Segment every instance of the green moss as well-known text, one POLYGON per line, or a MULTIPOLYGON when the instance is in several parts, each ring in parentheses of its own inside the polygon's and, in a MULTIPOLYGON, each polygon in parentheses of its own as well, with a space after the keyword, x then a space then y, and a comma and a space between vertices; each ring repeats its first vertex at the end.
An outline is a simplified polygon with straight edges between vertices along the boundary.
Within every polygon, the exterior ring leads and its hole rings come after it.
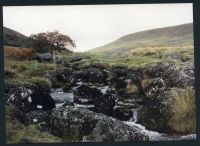
POLYGON ((40 77, 32 77, 31 79, 27 79, 27 82, 34 84, 41 87, 46 90, 49 91, 50 91, 51 87, 52 87, 51 83, 48 79, 40 77))
POLYGON ((7 81, 10 85, 17 86, 25 86, 36 85, 41 87, 47 91, 51 91, 50 90, 52 86, 51 83, 47 78, 37 77, 33 77, 29 78, 21 76, 19 76, 15 78, 11 78, 7 81))
POLYGON ((19 76, 15 78, 10 78, 8 81, 7 80, 8 84, 15 86, 26 86, 33 85, 31 83, 27 81, 28 80, 22 77, 19 77, 19 76))

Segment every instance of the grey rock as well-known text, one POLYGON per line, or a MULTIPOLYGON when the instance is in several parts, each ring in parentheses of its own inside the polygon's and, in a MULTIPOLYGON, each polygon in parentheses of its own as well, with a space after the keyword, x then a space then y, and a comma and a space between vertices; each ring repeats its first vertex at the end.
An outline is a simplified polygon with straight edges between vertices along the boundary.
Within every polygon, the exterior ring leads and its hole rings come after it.
POLYGON ((194 63, 190 61, 191 62, 186 62, 182 64, 178 65, 172 63, 168 63, 166 62, 153 64, 146 66, 148 67, 143 68, 144 72, 145 75, 149 78, 155 78, 159 77, 163 79, 165 82, 167 87, 179 87, 183 88, 187 86, 192 86, 194 87, 195 78, 194 75, 194 63))
POLYGON ((46 110, 50 110, 55 107, 55 103, 50 94, 43 89, 37 86, 33 85, 28 87, 20 86, 22 87, 17 87, 13 88, 9 91, 8 96, 7 104, 10 105, 11 105, 22 111, 26 113, 27 112, 34 110, 41 110, 39 109, 46 110))
MULTIPOLYGON (((163 91, 157 95, 150 99, 144 107, 140 109, 138 116, 138 123, 142 124, 143 125, 148 129, 156 131, 165 133, 176 132, 176 130, 171 126, 173 125, 169 124, 171 119, 173 119, 174 113, 174 109, 173 111, 175 105, 174 104, 175 99, 178 98, 182 97, 183 99, 181 100, 187 100, 185 101, 189 100, 184 98, 187 96, 184 96, 188 91, 184 89, 178 88, 170 88, 164 91, 163 91)), ((176 119, 179 120, 184 120, 182 119, 176 119)))
POLYGON ((88 104, 94 103, 94 101, 102 96, 104 94, 101 91, 94 86, 90 86, 85 84, 83 84, 81 85, 74 90, 74 102, 81 104, 82 104, 86 103, 84 104, 90 103, 88 104), (84 100, 85 99, 87 100, 84 100))
POLYGON ((147 97, 149 98, 156 95, 160 93, 161 91, 166 89, 166 86, 164 80, 161 78, 153 78, 155 79, 151 79, 147 81, 146 85, 143 85, 143 91, 146 96, 147 97))
POLYGON ((51 81, 52 85, 52 87, 56 88, 59 87, 63 86, 65 83, 69 83, 73 82, 73 69, 69 67, 70 68, 66 67, 62 67, 64 68, 55 69, 57 70, 52 70, 44 72, 42 76, 46 77, 47 78, 51 81))
POLYGON ((35 57, 34 58, 40 62, 52 62, 53 61, 53 57, 51 53, 36 53, 35 57))
POLYGON ((100 97, 95 99, 94 104, 95 111, 98 112, 102 113, 106 115, 111 116, 113 115, 113 111, 115 104, 115 96, 111 94, 105 94, 100 97))
POLYGON ((148 136, 138 129, 139 128, 129 126, 120 121, 111 118, 99 113, 95 113, 91 111, 84 109, 79 109, 72 106, 68 106, 64 107, 61 107, 57 109, 53 109, 50 122, 50 131, 54 134, 60 137, 65 137, 72 136, 77 137, 77 141, 92 142, 106 142, 123 141, 132 141, 136 140, 136 141, 140 140, 144 141, 145 140, 149 140, 148 136))
POLYGON ((74 72, 74 78, 76 81, 80 80, 84 82, 97 83, 102 83, 102 84, 106 83, 106 78, 108 77, 107 72, 104 71, 100 69, 96 68, 87 68, 77 71, 74 72))

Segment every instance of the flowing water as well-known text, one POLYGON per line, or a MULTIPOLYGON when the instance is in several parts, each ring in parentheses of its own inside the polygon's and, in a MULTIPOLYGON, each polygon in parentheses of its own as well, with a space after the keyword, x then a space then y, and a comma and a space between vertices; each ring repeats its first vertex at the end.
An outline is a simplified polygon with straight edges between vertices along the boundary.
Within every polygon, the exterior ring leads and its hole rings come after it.
MULTIPOLYGON (((151 141, 162 141, 179 140, 195 140, 196 138, 196 134, 182 135, 177 136, 173 136, 162 133, 161 133, 154 131, 148 130, 142 125, 137 123, 138 111, 138 109, 133 109, 133 117, 128 121, 122 121, 126 124, 135 128, 140 131, 146 133, 144 134, 148 135, 151 141)), ((62 88, 58 88, 60 89, 52 89, 51 94, 52 98, 55 100, 56 104, 56 108, 60 107, 61 106, 67 101, 73 102, 73 100, 74 96, 73 91, 68 93, 63 92, 62 88)), ((74 106, 78 108, 87 108, 94 107, 94 105, 86 105, 76 104, 75 102, 74 106)), ((104 86, 102 87, 98 87, 99 91, 100 89, 102 93, 105 94, 108 88, 108 86, 104 86)), ((84 83, 80 82, 79 81, 78 86, 71 88, 74 90, 78 87, 84 83)))
POLYGON ((154 131, 148 130, 142 125, 137 123, 138 111, 138 109, 133 109, 133 117, 128 121, 124 121, 124 123, 130 126, 133 126, 137 128, 135 129, 141 130, 139 131, 143 132, 149 136, 150 141, 163 141, 178 140, 195 140, 196 138, 196 134, 183 135, 177 136, 173 136, 162 133, 161 133, 154 131))
POLYGON ((104 86, 102 87, 98 87, 99 90, 104 94, 106 94, 106 92, 109 86, 104 86))

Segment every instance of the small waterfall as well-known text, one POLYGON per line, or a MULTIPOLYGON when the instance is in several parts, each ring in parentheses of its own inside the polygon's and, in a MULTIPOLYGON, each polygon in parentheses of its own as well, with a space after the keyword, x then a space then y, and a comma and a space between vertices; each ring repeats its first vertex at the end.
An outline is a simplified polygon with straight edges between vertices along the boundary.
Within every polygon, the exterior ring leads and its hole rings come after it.
POLYGON ((74 97, 74 96, 73 92, 66 93, 62 91, 64 90, 61 88, 57 88, 59 89, 52 89, 50 94, 51 96, 55 101, 55 102, 60 103, 62 103, 68 101, 72 102, 74 97))
POLYGON ((138 109, 132 109, 133 115, 130 119, 129 121, 132 122, 136 123, 138 119, 137 120, 138 114, 138 109))
POLYGON ((74 104, 75 107, 80 108, 91 108, 95 106, 93 105, 84 105, 78 104, 74 104))
POLYGON ((130 119, 129 121, 124 121, 124 123, 130 126, 132 126, 144 133, 148 135, 151 142, 152 141, 163 141, 178 140, 190 140, 194 139, 195 141, 196 137, 196 134, 192 134, 179 136, 172 136, 162 133, 157 132, 155 131, 147 130, 145 126, 136 123, 138 119, 138 109, 132 109, 133 113, 133 115, 130 119))
POLYGON ((138 109, 132 109, 133 113, 133 115, 130 119, 129 121, 124 121, 124 123, 130 126, 132 126, 136 128, 138 130, 139 130, 149 136, 149 137, 151 141, 156 141, 157 139, 157 141, 162 139, 162 135, 164 135, 157 132, 147 130, 143 125, 139 124, 136 123, 138 119, 138 109))
MULTIPOLYGON (((138 113, 139 109, 135 108, 137 109, 132 109, 133 115, 130 119, 129 121, 122 121, 126 124, 144 133, 149 136, 150 141, 163 141, 180 140, 195 140, 196 138, 196 134, 192 134, 175 136, 168 135, 163 133, 159 133, 155 131, 147 130, 145 126, 142 125, 137 123, 138 121, 138 113)), ((70 101, 73 102, 74 95, 73 92, 75 89, 85 83, 81 82, 78 82, 76 87, 73 87, 71 91, 69 93, 63 92, 63 90, 62 88, 56 89, 52 89, 51 92, 51 96, 56 102, 56 108, 57 108, 63 105, 66 101, 70 101)), ((93 105, 83 105, 74 103, 74 106, 77 108, 91 108, 95 106, 93 105)), ((98 89, 104 94, 106 94, 108 87, 109 86, 107 86, 98 87, 98 89)), ((117 108, 118 107, 117 105, 113 108, 117 108)), ((113 120, 115 120, 114 117, 113 120)))

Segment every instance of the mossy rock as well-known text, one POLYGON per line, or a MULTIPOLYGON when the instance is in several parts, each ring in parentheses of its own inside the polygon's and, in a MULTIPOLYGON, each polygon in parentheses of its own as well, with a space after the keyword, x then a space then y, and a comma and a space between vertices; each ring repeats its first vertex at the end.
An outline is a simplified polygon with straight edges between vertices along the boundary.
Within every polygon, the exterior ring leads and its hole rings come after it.
POLYGON ((17 78, 13 78, 8 80, 7 83, 8 84, 11 86, 15 87, 22 86, 29 87, 33 85, 35 85, 43 89, 48 92, 50 92, 51 88, 52 88, 52 84, 51 84, 50 80, 46 79, 48 78, 39 77, 25 78, 19 77, 17 78))
POLYGON ((44 90, 49 91, 51 90, 52 85, 50 81, 51 80, 49 80, 45 78, 38 77, 34 77, 30 79, 28 79, 28 83, 29 82, 43 88, 44 90))

